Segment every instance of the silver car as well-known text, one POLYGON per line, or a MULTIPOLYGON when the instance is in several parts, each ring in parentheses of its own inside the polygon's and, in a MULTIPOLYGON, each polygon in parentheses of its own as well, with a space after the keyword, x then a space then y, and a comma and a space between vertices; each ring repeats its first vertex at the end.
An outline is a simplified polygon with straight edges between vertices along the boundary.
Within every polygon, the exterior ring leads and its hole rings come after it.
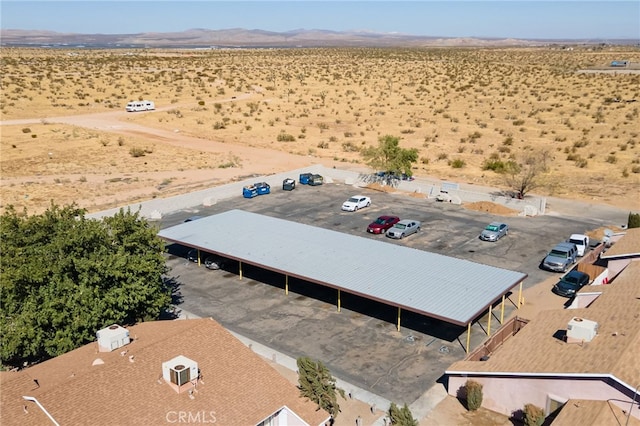
POLYGON ((395 224, 390 228, 386 231, 386 236, 391 238, 400 239, 412 234, 418 232, 420 228, 420 222, 415 220, 402 220, 395 224))
POLYGON ((485 228, 482 232, 479 237, 481 240, 494 242, 498 240, 504 236, 508 234, 509 228, 507 224, 498 222, 493 222, 488 225, 485 228))

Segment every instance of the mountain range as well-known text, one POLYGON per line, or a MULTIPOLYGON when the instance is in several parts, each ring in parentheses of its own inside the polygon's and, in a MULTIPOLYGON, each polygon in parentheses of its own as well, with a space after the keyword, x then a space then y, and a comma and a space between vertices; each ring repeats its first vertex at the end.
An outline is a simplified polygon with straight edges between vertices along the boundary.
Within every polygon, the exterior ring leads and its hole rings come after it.
POLYGON ((434 47, 533 46, 556 44, 636 44, 638 40, 561 40, 545 39, 529 40, 508 38, 442 37, 409 35, 396 33, 381 33, 365 31, 335 31, 314 29, 310 30, 300 29, 283 32, 277 32, 236 28, 219 30, 201 29, 192 29, 180 32, 151 32, 132 34, 91 34, 63 33, 48 31, 5 29, 0 30, 0 46, 56 47, 132 48, 235 48, 260 47, 264 48, 309 47, 434 47))

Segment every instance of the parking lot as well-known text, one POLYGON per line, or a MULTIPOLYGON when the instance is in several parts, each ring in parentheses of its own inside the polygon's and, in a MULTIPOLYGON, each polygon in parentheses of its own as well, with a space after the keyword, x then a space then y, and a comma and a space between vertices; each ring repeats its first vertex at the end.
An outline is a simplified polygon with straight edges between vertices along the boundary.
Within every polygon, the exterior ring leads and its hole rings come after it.
MULTIPOLYGON (((226 327, 274 349, 294 357, 305 355, 325 362, 334 375, 392 401, 411 403, 435 383, 451 363, 465 356, 466 329, 416 315, 404 314, 400 333, 395 328, 395 308, 344 294, 341 313, 337 311, 334 291, 304 282, 290 281, 290 294, 284 295, 284 279, 281 275, 248 267, 244 269, 244 278, 240 280, 232 264, 224 270, 211 271, 185 260, 186 248, 172 247, 167 263, 172 269, 170 276, 178 285, 180 308, 200 316, 211 316, 226 327)), ((557 274, 540 269, 540 262, 551 246, 570 234, 601 226, 598 220, 549 216, 527 217, 503 217, 469 210, 457 205, 400 194, 385 193, 338 183, 331 183, 315 187, 299 185, 292 192, 273 187, 271 194, 248 199, 241 196, 221 201, 213 206, 187 210, 163 217, 160 227, 173 226, 194 215, 205 216, 233 209, 240 209, 369 238, 526 273, 525 288, 557 274), (400 241, 366 233, 366 226, 383 213, 421 221, 421 231, 400 241), (477 236, 490 221, 504 221, 510 225, 510 234, 495 243, 481 241, 477 236), (347 198, 358 193, 371 197, 372 206, 355 212, 342 212, 340 207, 347 198)), ((482 327, 473 326, 470 346, 479 345, 487 336, 482 327)), ((393 259, 378 259, 372 252, 370 268, 393 268, 393 259)), ((515 294, 507 305, 507 314, 514 310, 515 294)), ((322 262, 331 267, 332 253, 328 252, 322 262)))

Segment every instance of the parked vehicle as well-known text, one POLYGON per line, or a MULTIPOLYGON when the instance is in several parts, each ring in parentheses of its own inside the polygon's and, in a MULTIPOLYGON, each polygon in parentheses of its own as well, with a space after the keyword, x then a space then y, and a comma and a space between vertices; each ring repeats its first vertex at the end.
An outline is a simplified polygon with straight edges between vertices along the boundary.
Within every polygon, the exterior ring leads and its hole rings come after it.
POLYGON ((295 190, 296 183, 294 179, 290 178, 287 178, 283 180, 283 188, 281 189, 288 191, 292 191, 294 188, 295 190))
POLYGON ((309 178, 308 183, 309 185, 314 186, 322 185, 324 182, 324 177, 318 174, 314 174, 309 178))
POLYGON ((381 216, 377 218, 374 222, 370 223, 367 228, 367 232, 375 234, 382 234, 384 233, 395 224, 399 222, 400 218, 396 216, 388 216, 384 215, 386 216, 381 216))
POLYGON ((255 183, 252 185, 256 188, 258 195, 261 195, 270 194, 270 186, 268 183, 264 182, 257 182, 259 183, 255 183))
POLYGON ((129 112, 147 111, 151 110, 155 110, 155 106, 154 102, 146 100, 142 100, 144 101, 134 101, 127 103, 126 107, 126 111, 129 112))
POLYGON ((361 195, 356 195, 351 197, 346 201, 342 205, 342 211, 357 211, 358 209, 367 207, 371 205, 371 200, 369 197, 361 195))
POLYGON ((484 241, 496 242, 497 241, 504 236, 508 234, 509 228, 507 224, 498 222, 493 222, 488 225, 485 228, 480 234, 479 238, 484 241))
POLYGON ((452 199, 449 193, 446 191, 441 190, 437 195, 435 198, 437 202, 450 202, 453 200, 452 199))
MULTIPOLYGON (((217 256, 212 255, 201 251, 200 255, 200 259, 206 268, 212 270, 217 270, 222 268, 224 264, 223 259, 217 256)), ((197 263, 198 261, 198 249, 190 249, 187 255, 187 260, 197 263)))
POLYGON ((590 244, 588 236, 583 234, 572 234, 569 239, 568 242, 575 244, 577 249, 577 255, 581 257, 587 252, 590 244))
POLYGON ((184 223, 194 221, 202 218, 202 216, 192 216, 184 220, 184 223))
POLYGON ((412 234, 418 232, 420 228, 420 222, 415 220, 401 220, 388 229, 386 233, 386 236, 391 238, 400 239, 412 234))
POLYGON ((557 272, 566 272, 569 268, 570 265, 576 263, 577 249, 574 243, 559 243, 550 251, 543 261, 543 267, 549 270, 557 272))
POLYGON ((588 274, 575 270, 574 269, 561 278, 559 282, 555 284, 552 290, 554 293, 564 297, 572 297, 583 287, 589 284, 590 278, 588 274))
POLYGON ((212 270, 218 270, 224 267, 224 261, 222 258, 215 256, 211 255, 211 256, 206 257, 204 261, 204 265, 207 269, 212 270))

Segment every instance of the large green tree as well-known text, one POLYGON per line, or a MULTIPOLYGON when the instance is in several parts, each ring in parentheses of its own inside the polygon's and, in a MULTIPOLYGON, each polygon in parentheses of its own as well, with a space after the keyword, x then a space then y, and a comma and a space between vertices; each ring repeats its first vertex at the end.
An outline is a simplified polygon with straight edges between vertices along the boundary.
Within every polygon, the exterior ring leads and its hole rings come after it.
POLYGON ((60 207, 53 205, 41 215, 18 214, 11 206, 0 218, 0 245, 2 260, 0 266, 0 302, 3 310, 0 318, 1 360, 3 365, 21 366, 24 362, 36 362, 62 354, 95 339, 95 331, 115 323, 126 325, 147 319, 156 319, 171 302, 171 291, 163 282, 162 277, 167 271, 163 254, 165 244, 157 235, 157 231, 135 212, 121 210, 112 217, 106 217, 101 220, 85 218, 85 211, 74 206, 60 207))
POLYGON ((307 357, 301 357, 297 359, 299 388, 302 396, 306 397, 328 412, 335 418, 340 411, 337 395, 340 394, 344 399, 345 395, 344 390, 337 387, 335 383, 335 379, 331 374, 327 367, 320 361, 315 361, 307 357))
POLYGON ((369 166, 377 172, 373 174, 360 176, 362 179, 368 182, 373 182, 377 181, 386 183, 392 185, 396 185, 403 174, 409 177, 412 176, 412 165, 418 161, 418 152, 416 148, 407 149, 400 147, 400 138, 390 135, 386 135, 379 138, 377 147, 370 147, 362 151, 362 155, 369 166))
POLYGON ((402 407, 398 407, 394 402, 391 402, 389 409, 387 414, 391 425, 398 426, 418 426, 418 422, 413 416, 409 408, 406 403, 402 407))

